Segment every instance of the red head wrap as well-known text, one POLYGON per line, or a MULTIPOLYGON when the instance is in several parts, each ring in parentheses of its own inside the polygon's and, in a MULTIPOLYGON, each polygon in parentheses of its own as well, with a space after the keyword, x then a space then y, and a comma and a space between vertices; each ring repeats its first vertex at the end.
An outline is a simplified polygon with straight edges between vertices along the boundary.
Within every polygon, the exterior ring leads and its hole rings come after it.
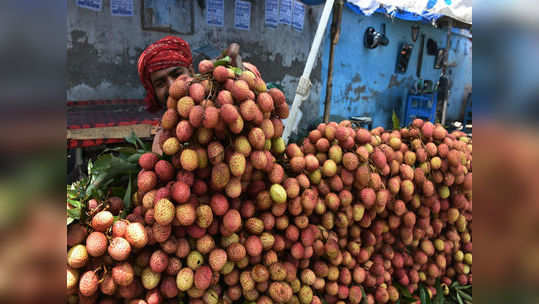
POLYGON ((143 51, 138 60, 138 71, 139 77, 147 93, 145 100, 149 111, 156 111, 160 106, 156 98, 155 91, 151 82, 151 73, 160 70, 176 66, 189 67, 192 63, 192 54, 188 43, 179 37, 167 36, 150 45, 143 51))

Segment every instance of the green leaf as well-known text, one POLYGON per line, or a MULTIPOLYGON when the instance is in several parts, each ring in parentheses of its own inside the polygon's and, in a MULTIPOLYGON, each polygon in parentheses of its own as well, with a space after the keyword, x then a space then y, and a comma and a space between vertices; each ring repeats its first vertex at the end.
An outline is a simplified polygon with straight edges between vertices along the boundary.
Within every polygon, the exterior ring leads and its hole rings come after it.
POLYGON ((143 154, 141 153, 136 153, 131 155, 127 158, 127 162, 128 161, 132 163, 137 163, 138 165, 138 161, 140 157, 143 154))
POLYGON ((74 208, 70 209, 67 209, 67 212, 68 216, 74 219, 79 219, 81 215, 81 208, 74 208))
MULTIPOLYGON (((139 169, 138 164, 129 162, 125 159, 109 154, 99 156, 94 165, 94 173, 91 178, 90 184, 86 190, 86 196, 89 197, 93 196, 103 190, 103 186, 106 185, 109 180, 113 180, 118 176, 126 176, 137 173, 139 169)), ((101 198, 101 195, 97 196, 101 198)))
POLYGON ((472 296, 469 295, 469 294, 465 292, 460 291, 456 293, 460 294, 461 298, 467 301, 472 301, 472 296))
POLYGON ((472 285, 463 285, 465 286, 460 285, 460 286, 454 288, 457 290, 464 290, 468 289, 472 287, 472 285))
POLYGON ((216 67, 222 65, 229 65, 231 61, 231 58, 228 56, 226 56, 222 58, 215 61, 214 63, 214 67, 216 67))
POLYGON ((140 150, 143 150, 141 149, 136 149, 135 147, 127 146, 123 146, 119 147, 107 148, 102 151, 101 154, 105 154, 111 152, 117 152, 121 154, 130 154, 128 155, 135 153, 140 150))
POLYGON ((457 292, 456 294, 458 303, 460 304, 464 304, 463 303, 462 299, 459 293, 457 292))
POLYGON ((427 291, 425 286, 421 284, 419 287, 419 293, 421 304, 430 304, 430 299, 427 291))
POLYGON ((128 173, 136 171, 138 169, 137 166, 131 163, 126 160, 116 156, 112 154, 106 154, 102 155, 95 161, 93 170, 97 173, 108 173, 113 175, 120 174, 127 175, 128 173))
POLYGON ((67 226, 69 226, 75 219, 71 217, 67 217, 67 226))
POLYGON ((110 187, 109 188, 109 197, 112 196, 116 196, 121 197, 124 195, 125 191, 125 186, 112 186, 110 187))
POLYGON ((87 171, 88 175, 91 175, 93 167, 93 163, 91 159, 90 161, 89 159, 87 167, 87 171))
POLYGON ((266 86, 268 90, 272 88, 278 88, 279 90, 284 91, 282 87, 282 86, 277 83, 273 82, 268 82, 267 81, 266 86))
POLYGON ((411 294, 408 289, 404 287, 399 283, 395 282, 394 285, 397 289, 398 290, 400 295, 402 295, 407 298, 413 298, 411 294))
POLYGON ((439 277, 438 279, 437 277, 435 286, 436 288, 436 295, 433 301, 433 304, 444 304, 444 300, 445 300, 443 293, 443 291, 439 277))
POLYGON ((74 207, 79 208, 81 207, 81 205, 80 201, 71 199, 67 199, 67 202, 74 207))
POLYGON ((144 150, 145 151, 149 151, 148 147, 140 138, 136 136, 136 139, 139 144, 140 148, 144 150))
POLYGON ((407 297, 401 294, 399 294, 399 300, 401 304, 408 304, 417 302, 417 299, 416 299, 412 297, 407 297))
POLYGON ((131 186, 132 186, 131 175, 129 177, 129 182, 125 193, 123 199, 124 204, 124 208, 122 214, 122 218, 125 218, 130 210, 131 206, 131 191, 132 193, 131 186))
POLYGON ((76 199, 78 196, 78 194, 76 190, 74 189, 70 189, 70 187, 68 187, 67 192, 66 191, 68 199, 76 199))
POLYGON ((362 299, 361 304, 366 304, 368 303, 367 298, 366 292, 365 291, 363 287, 364 286, 360 286, 362 294, 362 299))
POLYGON ((138 146, 137 137, 133 131, 132 131, 130 135, 125 137, 124 139, 129 143, 130 143, 136 147, 134 148, 138 148, 138 146))
POLYGON ((240 76, 242 73, 243 72, 241 68, 237 67, 233 67, 231 68, 237 76, 240 76))
POLYGON ((393 110, 392 117, 393 126, 393 130, 399 130, 400 128, 400 122, 398 116, 396 114, 395 110, 393 110))

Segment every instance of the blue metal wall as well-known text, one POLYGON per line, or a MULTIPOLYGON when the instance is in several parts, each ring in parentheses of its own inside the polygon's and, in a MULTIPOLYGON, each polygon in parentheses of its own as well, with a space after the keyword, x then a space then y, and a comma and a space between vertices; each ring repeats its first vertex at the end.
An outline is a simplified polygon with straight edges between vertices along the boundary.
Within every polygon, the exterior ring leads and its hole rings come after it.
MULTIPOLYGON (((397 19, 393 20, 382 15, 376 14, 368 17, 359 15, 346 8, 343 12, 342 28, 339 43, 335 46, 334 61, 332 99, 330 115, 330 120, 336 120, 347 119, 351 116, 365 115, 373 117, 373 126, 392 127, 391 116, 394 108, 400 117, 403 103, 408 91, 417 80, 416 74, 420 37, 414 43, 411 39, 411 26, 416 23, 397 19), (363 46, 363 36, 367 27, 371 26, 380 32, 382 28, 382 24, 386 24, 386 35, 390 41, 387 46, 380 46, 374 49, 368 49, 363 46), (402 42, 413 43, 413 49, 406 74, 395 73, 398 50, 402 42)), ((471 87, 472 76, 471 69, 471 42, 463 36, 453 36, 452 41, 452 48, 448 61, 457 61, 457 66, 451 69, 452 90, 446 117, 450 121, 459 117, 462 106, 463 95, 466 87, 471 87)), ((322 78, 323 86, 321 92, 320 115, 323 116, 326 90, 330 37, 328 25, 323 53, 322 78)), ((434 28, 431 24, 416 24, 420 25, 420 34, 425 33, 425 43, 430 38, 436 41, 440 48, 445 47, 447 30, 434 28)), ((427 55, 425 45, 421 75, 422 79, 429 79, 436 83, 440 76, 441 70, 433 69, 435 57, 427 55)))

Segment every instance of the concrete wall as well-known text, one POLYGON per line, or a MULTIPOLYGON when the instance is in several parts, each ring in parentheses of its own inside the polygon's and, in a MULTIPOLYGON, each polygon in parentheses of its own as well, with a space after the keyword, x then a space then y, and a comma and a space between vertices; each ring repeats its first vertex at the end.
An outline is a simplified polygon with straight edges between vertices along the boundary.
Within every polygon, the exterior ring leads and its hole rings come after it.
MULTIPOLYGON (((128 98, 144 98, 144 89, 138 79, 136 65, 138 57, 146 46, 167 34, 142 30, 140 12, 141 0, 135 0, 135 17, 115 17, 110 15, 110 1, 104 0, 102 12, 97 12, 77 7, 74 0, 69 0, 68 4, 67 33, 68 38, 67 53, 67 100, 74 100, 128 98)), ((280 25, 275 29, 264 27, 264 1, 252 1, 251 18, 251 31, 245 31, 233 29, 234 15, 234 0, 225 0, 225 24, 224 28, 206 26, 205 11, 199 4, 206 1, 193 1, 194 11, 194 35, 180 35, 191 44, 192 51, 209 45, 218 50, 224 49, 233 41, 241 44, 241 54, 244 60, 255 64, 260 70, 265 81, 280 83, 290 103, 293 99, 298 80, 302 73, 321 13, 322 6, 307 6, 305 11, 304 28, 303 32, 294 31, 291 26, 280 25)), ((303 114, 301 125, 305 125, 319 116, 318 109, 321 85, 321 65, 319 56, 315 70, 311 73, 312 89, 310 97, 302 106, 303 114)), ((184 1, 167 1, 162 3, 171 3, 178 6, 184 1)), ((166 5, 155 9, 167 10, 166 5)))
MULTIPOLYGON (((399 110, 408 89, 416 80, 417 57, 420 39, 413 43, 410 28, 414 23, 386 17, 378 14, 369 17, 361 16, 345 8, 343 14, 343 25, 340 40, 335 52, 331 117, 335 121, 355 115, 368 115, 374 118, 374 126, 390 127, 392 109, 399 110), (390 41, 389 45, 370 50, 363 46, 364 31, 369 25, 380 31, 382 23, 386 24, 386 33, 390 41), (414 46, 407 73, 395 74, 396 58, 400 42, 411 42, 414 46)), ((74 0, 68 2, 67 39, 67 99, 74 100, 127 98, 144 98, 144 89, 138 79, 136 65, 138 57, 147 45, 163 37, 165 33, 142 30, 140 12, 141 0, 135 0, 135 17, 113 17, 110 13, 110 0, 103 0, 103 11, 97 12, 77 7, 74 0)), ((193 1, 194 34, 181 36, 191 44, 193 51, 209 46, 218 50, 226 48, 231 42, 240 42, 243 59, 257 65, 266 81, 277 82, 283 87, 290 104, 292 102, 299 77, 302 73, 320 16, 322 6, 306 6, 304 32, 297 32, 289 26, 281 25, 274 29, 264 27, 264 1, 252 1, 251 31, 234 30, 233 0, 225 0, 225 28, 207 27, 205 20, 205 10, 198 5, 205 1, 193 1)), ((463 109, 462 102, 471 86, 472 72, 471 64, 472 60, 471 41, 462 36, 453 36, 449 60, 457 62, 457 66, 449 69, 452 87, 447 113, 447 120, 458 119, 463 109)), ((321 52, 311 76, 312 86, 310 97, 301 105, 302 117, 298 129, 293 132, 292 139, 303 133, 320 121, 323 113, 329 49, 329 25, 321 52)), ((439 47, 445 47, 447 29, 437 29, 428 24, 420 24, 420 32, 437 41, 439 47)), ((428 56, 425 49, 422 68, 422 78, 437 81, 441 70, 433 70, 434 56, 428 56)), ((178 4, 184 1, 158 2, 178 4)), ((167 6, 160 6, 155 9, 167 10, 167 6)), ((195 54, 195 61, 203 59, 195 54)))
MULTIPOLYGON (((331 120, 337 120, 347 119, 351 116, 367 115, 373 117, 373 127, 380 126, 387 128, 392 127, 391 116, 394 108, 399 115, 408 90, 413 86, 417 79, 416 74, 420 37, 414 43, 411 39, 411 27, 415 23, 396 19, 392 20, 379 13, 368 17, 359 15, 346 8, 343 12, 342 28, 339 42, 336 46, 334 56, 332 101, 330 115, 331 120), (363 46, 363 39, 366 28, 370 26, 374 27, 377 31, 381 31, 382 24, 386 24, 386 34, 390 43, 386 46, 379 46, 374 49, 368 49, 363 46), (410 43, 414 46, 406 74, 395 73, 398 50, 402 42, 410 43)), ((468 39, 461 36, 454 36, 452 40, 449 61, 457 61, 457 66, 450 69, 450 77, 452 84, 450 99, 446 116, 448 120, 457 119, 462 109, 462 101, 467 88, 471 89, 472 74, 471 57, 471 43, 468 39)), ((438 29, 429 24, 419 24, 421 33, 425 33, 425 43, 430 38, 436 41, 439 48, 445 47, 447 29, 438 29)), ((433 69, 435 57, 427 55, 425 45, 421 75, 422 79, 430 79, 435 83, 439 79, 441 70, 433 69)), ((325 39, 322 73, 322 81, 324 85, 321 92, 321 99, 319 111, 323 116, 329 53, 329 39, 325 39)), ((330 37, 328 31, 325 36, 330 37)))

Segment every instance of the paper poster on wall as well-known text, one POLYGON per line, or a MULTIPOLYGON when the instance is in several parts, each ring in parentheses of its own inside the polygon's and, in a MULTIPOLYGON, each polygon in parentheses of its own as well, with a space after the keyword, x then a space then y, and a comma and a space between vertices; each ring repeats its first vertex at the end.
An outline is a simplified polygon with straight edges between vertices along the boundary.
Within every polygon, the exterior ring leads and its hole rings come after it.
POLYGON ((250 28, 251 10, 251 3, 247 1, 237 0, 235 2, 235 11, 234 26, 236 29, 245 30, 249 30, 250 28))
POLYGON ((279 23, 283 24, 290 25, 292 16, 292 0, 280 0, 279 15, 279 23))
POLYGON ((102 7, 102 0, 77 0, 77 5, 82 8, 85 8, 96 11, 101 11, 102 7))
POLYGON ((207 6, 206 13, 206 18, 207 24, 211 26, 224 27, 224 0, 207 0, 206 2, 207 6))
POLYGON ((295 30, 302 32, 303 31, 304 23, 305 8, 303 3, 299 2, 301 1, 294 0, 292 26, 295 30))
POLYGON ((279 0, 266 0, 265 3, 265 26, 267 27, 276 28, 279 22, 279 0))
POLYGON ((133 16, 134 14, 134 6, 133 1, 135 0, 111 0, 111 15, 114 16, 133 16))

